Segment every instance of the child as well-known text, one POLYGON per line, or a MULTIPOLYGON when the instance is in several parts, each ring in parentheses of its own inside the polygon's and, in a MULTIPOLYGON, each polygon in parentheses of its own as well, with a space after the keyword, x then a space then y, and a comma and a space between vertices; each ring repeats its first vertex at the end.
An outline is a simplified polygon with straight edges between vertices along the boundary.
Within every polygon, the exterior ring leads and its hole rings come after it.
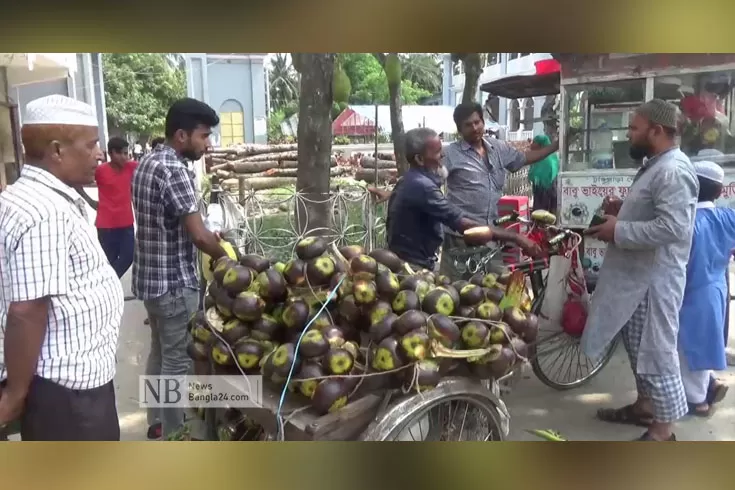
POLYGON ((678 338, 681 374, 691 415, 706 417, 712 413, 713 405, 721 401, 727 392, 727 385, 714 378, 712 371, 726 369, 726 360, 724 340, 724 329, 726 306, 729 299, 726 277, 731 251, 735 245, 735 209, 715 207, 714 201, 719 198, 723 188, 724 173, 721 167, 713 162, 701 161, 694 164, 700 187, 684 297, 680 313, 680 328, 678 338))

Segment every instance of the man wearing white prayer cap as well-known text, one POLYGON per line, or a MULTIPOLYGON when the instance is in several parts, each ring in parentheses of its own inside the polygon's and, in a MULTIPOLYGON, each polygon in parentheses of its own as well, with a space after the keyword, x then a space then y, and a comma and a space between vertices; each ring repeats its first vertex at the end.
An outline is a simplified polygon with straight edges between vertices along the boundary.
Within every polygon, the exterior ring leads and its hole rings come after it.
POLYGON ((724 180, 724 171, 718 164, 708 161, 700 161, 693 164, 699 181, 699 193, 692 244, 687 270, 686 287, 680 315, 680 327, 678 341, 681 375, 691 415, 706 417, 712 413, 714 406, 724 399, 728 386, 714 377, 712 372, 726 369, 725 338, 723 332, 725 325, 726 307, 729 297, 726 279, 731 251, 735 246, 735 210, 728 207, 716 207, 715 203, 722 191, 724 180))
POLYGON ((0 399, 0 426, 19 420, 22 440, 119 440, 120 434, 113 381, 115 375, 117 342, 123 307, 123 292, 120 282, 100 246, 95 229, 88 219, 85 202, 74 188, 93 183, 97 164, 102 155, 98 142, 97 120, 92 106, 63 96, 53 95, 28 102, 21 134, 26 160, 19 179, 0 195, 0 271, 3 290, 0 294, 0 379, 3 383, 0 399))

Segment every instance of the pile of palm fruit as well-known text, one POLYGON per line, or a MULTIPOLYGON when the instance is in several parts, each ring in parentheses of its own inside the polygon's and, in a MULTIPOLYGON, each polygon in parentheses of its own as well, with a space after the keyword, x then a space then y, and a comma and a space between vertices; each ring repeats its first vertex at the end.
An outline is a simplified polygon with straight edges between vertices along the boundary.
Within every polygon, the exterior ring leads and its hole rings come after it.
POLYGON ((259 255, 241 255, 228 244, 228 254, 204 269, 209 282, 204 311, 191 318, 190 329, 193 339, 188 348, 190 356, 198 362, 211 362, 217 373, 263 374, 264 381, 303 397, 321 415, 337 410, 365 390, 403 387, 407 391, 420 392, 434 388, 445 375, 498 379, 507 374, 528 356, 528 345, 536 339, 539 319, 529 312, 531 303, 522 279, 513 274, 479 274, 466 281, 455 282, 426 270, 414 271, 389 250, 377 249, 368 253, 360 246, 337 247, 320 238, 305 238, 295 246, 295 257, 286 263, 271 261, 259 255))

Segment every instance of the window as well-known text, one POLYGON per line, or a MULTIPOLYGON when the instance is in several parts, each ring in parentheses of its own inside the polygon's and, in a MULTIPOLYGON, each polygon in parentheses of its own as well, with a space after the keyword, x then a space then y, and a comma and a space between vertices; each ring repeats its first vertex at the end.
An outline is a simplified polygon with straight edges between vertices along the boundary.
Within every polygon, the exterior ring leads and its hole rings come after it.
POLYGON ((464 73, 463 68, 463 63, 460 61, 455 61, 457 62, 453 62, 453 74, 455 75, 459 75, 463 73, 464 73))
POLYGON ((735 95, 735 71, 717 71, 704 73, 682 74, 654 78, 654 97, 666 100, 679 106, 682 115, 680 128, 681 149, 694 160, 706 158, 728 167, 735 167, 735 144, 732 106, 735 95))
POLYGON ((226 147, 244 143, 244 115, 241 104, 234 100, 226 100, 220 108, 220 147, 226 147))
POLYGON ((520 55, 519 53, 520 57, 524 57, 529 56, 533 53, 520 53, 520 55))
POLYGON ((520 130, 520 126, 521 114, 519 101, 516 98, 510 101, 510 111, 509 131, 515 132, 520 130))
POLYGON ((645 100, 645 79, 630 80, 604 83, 572 86, 567 89, 566 106, 564 110, 564 119, 567 125, 566 146, 567 151, 566 170, 573 171, 592 169, 628 169, 637 168, 637 164, 629 157, 629 144, 627 140, 627 129, 632 111, 645 100))
POLYGON ((534 117, 535 107, 533 98, 527 98, 525 104, 523 117, 523 121, 524 129, 531 132, 534 128, 534 117))
POLYGON ((485 66, 492 66, 496 64, 500 63, 500 57, 501 53, 486 53, 486 59, 485 66))
POLYGON ((519 53, 508 53, 508 59, 511 60, 518 59, 519 57, 519 53))

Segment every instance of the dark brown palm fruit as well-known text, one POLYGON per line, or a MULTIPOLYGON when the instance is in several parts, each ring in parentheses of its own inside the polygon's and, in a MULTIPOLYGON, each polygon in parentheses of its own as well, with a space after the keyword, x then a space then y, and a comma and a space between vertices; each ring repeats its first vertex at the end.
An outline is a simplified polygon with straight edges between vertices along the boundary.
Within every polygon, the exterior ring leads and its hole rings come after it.
POLYGON ((261 256, 253 254, 250 254, 241 256, 239 261, 240 265, 247 267, 253 270, 257 274, 261 273, 270 267, 270 263, 268 260, 261 256))
POLYGON ((265 302, 257 293, 250 291, 244 291, 235 297, 232 304, 232 313, 239 319, 244 322, 251 322, 255 321, 261 317, 265 308, 265 302))
POLYGON ((403 261, 394 253, 389 250, 385 249, 376 249, 370 252, 369 256, 373 258, 380 264, 384 265, 391 271, 395 273, 401 271, 403 268, 403 261))
POLYGON ((283 276, 287 283, 292 286, 301 287, 306 284, 306 264, 302 259, 295 258, 287 262, 283 272, 283 276))
POLYGON ((419 297, 416 292, 408 290, 401 290, 395 297, 392 302, 392 307, 395 313, 400 315, 409 310, 419 310, 421 303, 419 297))
POLYGON ((427 324, 427 330, 431 338, 438 341, 442 345, 448 348, 452 348, 456 347, 461 339, 461 332, 456 323, 446 316, 438 314, 429 317, 427 324))
POLYGON ((328 242, 320 237, 307 237, 298 242, 295 248, 295 252, 298 258, 306 262, 325 254, 328 248, 328 242))

